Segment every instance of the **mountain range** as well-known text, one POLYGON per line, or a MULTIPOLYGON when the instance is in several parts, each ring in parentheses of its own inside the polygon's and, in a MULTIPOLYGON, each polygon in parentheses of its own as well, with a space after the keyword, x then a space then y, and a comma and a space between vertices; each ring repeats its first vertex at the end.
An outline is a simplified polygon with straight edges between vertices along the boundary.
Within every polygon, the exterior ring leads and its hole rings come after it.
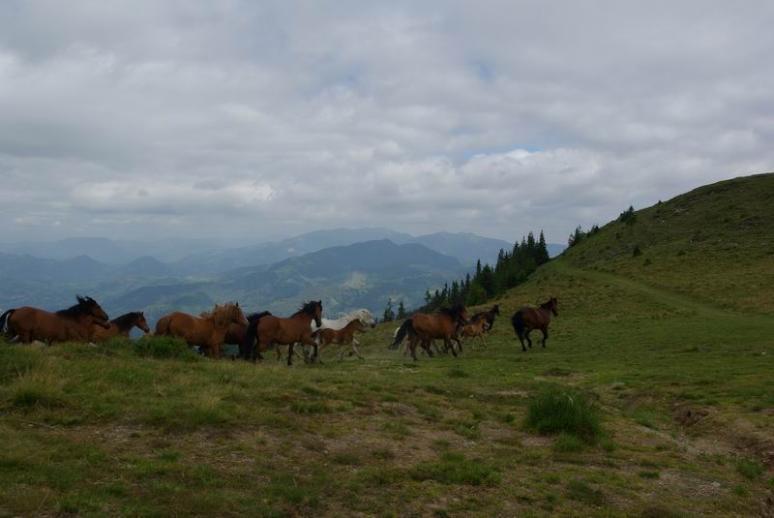
POLYGON ((35 242, 0 245, 0 285, 0 308, 27 305, 56 309, 70 305, 75 293, 85 293, 97 298, 111 315, 142 309, 151 320, 171 310, 199 312, 223 300, 237 300, 250 311, 267 309, 282 314, 292 312, 302 300, 323 298, 327 314, 333 315, 358 307, 365 307, 379 313, 390 298, 403 301, 409 307, 420 304, 426 290, 436 288, 463 275, 479 258, 484 262, 493 262, 501 248, 511 248, 508 242, 467 233, 436 233, 417 237, 383 228, 365 228, 316 231, 284 240, 236 248, 221 248, 202 242, 178 242, 179 250, 172 254, 172 243, 136 242, 94 238, 73 238, 51 243, 35 242))

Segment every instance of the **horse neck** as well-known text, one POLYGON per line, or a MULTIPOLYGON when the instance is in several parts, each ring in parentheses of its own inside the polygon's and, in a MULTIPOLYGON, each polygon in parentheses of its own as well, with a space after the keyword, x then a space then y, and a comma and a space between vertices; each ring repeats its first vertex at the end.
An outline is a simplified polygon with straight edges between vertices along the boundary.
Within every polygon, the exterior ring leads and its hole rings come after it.
POLYGON ((290 319, 299 321, 304 322, 308 325, 314 320, 314 316, 308 314, 304 312, 301 312, 291 317, 290 319))

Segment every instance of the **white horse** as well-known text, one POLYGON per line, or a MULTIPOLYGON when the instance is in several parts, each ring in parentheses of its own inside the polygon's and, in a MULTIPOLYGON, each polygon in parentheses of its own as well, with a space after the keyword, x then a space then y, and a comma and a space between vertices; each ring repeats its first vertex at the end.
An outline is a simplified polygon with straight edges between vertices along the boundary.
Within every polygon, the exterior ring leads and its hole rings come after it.
MULTIPOLYGON (((372 314, 368 309, 362 308, 350 312, 339 318, 334 320, 330 319, 322 318, 320 329, 327 328, 337 330, 339 330, 343 328, 353 320, 358 319, 364 324, 372 327, 376 325, 376 320, 372 314)), ((317 329, 312 321, 311 326, 313 330, 317 329)))

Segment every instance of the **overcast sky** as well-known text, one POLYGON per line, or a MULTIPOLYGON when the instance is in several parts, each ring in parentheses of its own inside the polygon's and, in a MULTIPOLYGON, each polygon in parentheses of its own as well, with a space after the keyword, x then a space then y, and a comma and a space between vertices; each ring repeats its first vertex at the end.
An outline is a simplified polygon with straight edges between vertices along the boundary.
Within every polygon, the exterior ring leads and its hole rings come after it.
POLYGON ((4 1, 0 5, 0 241, 80 236, 150 238, 219 236, 253 242, 322 228, 384 226, 407 232, 470 231, 512 241, 531 229, 544 229, 549 241, 562 242, 577 224, 605 223, 631 204, 641 207, 712 181, 774 169, 774 1, 561 2, 337 1, 326 2, 182 1, 4 1))

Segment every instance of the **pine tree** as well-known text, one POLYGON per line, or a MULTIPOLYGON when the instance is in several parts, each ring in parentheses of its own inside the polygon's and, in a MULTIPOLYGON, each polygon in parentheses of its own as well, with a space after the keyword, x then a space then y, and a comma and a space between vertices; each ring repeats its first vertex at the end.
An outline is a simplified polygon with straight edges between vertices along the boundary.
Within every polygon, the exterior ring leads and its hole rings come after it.
POLYGON ((401 299, 398 307, 397 314, 396 318, 399 320, 403 320, 407 317, 407 313, 405 309, 403 300, 401 299))
POLYGON ((392 308, 392 302, 391 298, 390 298, 384 311, 383 316, 383 321, 386 322, 390 322, 394 320, 395 318, 395 314, 392 308))
POLYGON ((541 230, 539 238, 536 261, 538 265, 544 264, 549 261, 549 256, 545 239, 543 231, 541 230))

